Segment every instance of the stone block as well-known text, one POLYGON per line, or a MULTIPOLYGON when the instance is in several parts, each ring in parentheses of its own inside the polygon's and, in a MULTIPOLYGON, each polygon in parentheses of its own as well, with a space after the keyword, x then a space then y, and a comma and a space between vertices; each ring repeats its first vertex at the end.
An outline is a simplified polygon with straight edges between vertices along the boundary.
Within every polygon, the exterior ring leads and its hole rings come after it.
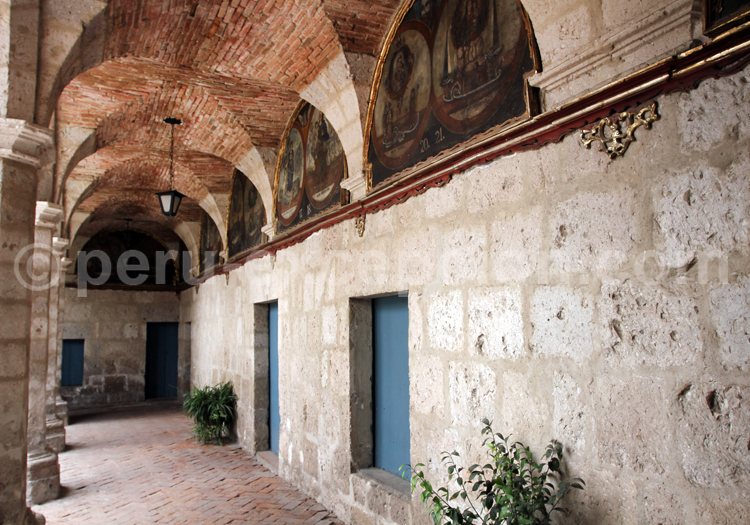
POLYGON ((605 193, 584 193, 559 204, 551 216, 548 224, 553 237, 550 255, 552 269, 563 272, 577 272, 595 270, 614 271, 627 261, 635 244, 640 240, 641 235, 635 223, 632 192, 623 192, 605 193))
POLYGON ((30 323, 28 307, 28 302, 26 308, 21 308, 2 304, 3 316, 2 323, 0 323, 0 340, 28 340, 30 331, 30 323))
MULTIPOLYGON (((550 408, 548 404, 549 392, 545 391, 545 380, 535 381, 523 374, 516 372, 505 372, 502 377, 501 384, 503 390, 501 418, 502 422, 502 430, 496 429, 505 435, 511 433, 514 437, 528 444, 534 444, 538 446, 546 446, 549 436, 550 408)), ((534 375, 534 379, 541 379, 541 374, 537 371, 534 375)))
POLYGON ((588 431, 588 410, 582 399, 582 389, 570 375, 555 373, 553 380, 553 395, 554 403, 552 425, 552 436, 563 444, 566 452, 570 451, 577 455, 584 452, 586 445, 586 435, 588 431))
POLYGON ((60 490, 60 484, 58 458, 56 454, 46 454, 40 457, 29 458, 27 469, 27 502, 30 506, 44 503, 58 497, 60 490))
POLYGON ((337 343, 338 323, 338 318, 337 311, 335 306, 327 306, 322 308, 322 341, 323 345, 333 345, 337 343))
POLYGON ((493 223, 491 229, 490 252, 490 260, 492 267, 492 274, 498 282, 517 282, 528 278, 536 270, 542 236, 542 210, 537 207, 526 213, 521 213, 493 223))
POLYGON ((476 363, 450 362, 450 393, 452 425, 475 426, 485 418, 494 420, 496 395, 496 375, 488 366, 476 363))
POLYGON ((603 283, 599 300, 600 328, 607 358, 610 362, 625 364, 632 367, 644 365, 664 368, 694 364, 701 358, 703 348, 699 312, 696 302, 688 295, 680 295, 656 285, 643 284, 635 280, 620 281, 612 280, 603 283))
POLYGON ((469 296, 469 314, 468 343, 471 354, 494 358, 517 359, 525 354, 521 307, 522 303, 520 291, 515 288, 495 288, 491 289, 473 289, 469 296))
POLYGON ((564 507, 570 510, 570 514, 559 516, 560 525, 639 525, 645 522, 639 518, 638 487, 634 482, 623 476, 617 476, 610 471, 592 468, 585 464, 585 469, 568 470, 568 474, 572 477, 581 477, 586 483, 584 490, 574 490, 568 494, 563 502, 564 507))
POLYGON ((536 165, 536 158, 531 156, 523 156, 503 157, 487 164, 476 166, 466 173, 467 179, 471 181, 471 190, 467 191, 466 200, 466 209, 471 213, 481 213, 493 210, 512 202, 518 201, 523 194, 525 180, 531 178, 536 174, 541 173, 541 169, 536 165))
POLYGON ((25 345, 7 342, 3 342, 3 357, 0 361, 0 378, 23 378, 27 373, 27 367, 26 358, 28 351, 25 345))
POLYGON ((353 506, 351 510, 351 523, 359 525, 378 525, 377 517, 372 515, 357 507, 353 506))
POLYGON ((127 339, 135 339, 139 337, 139 325, 135 323, 126 323, 123 328, 123 337, 127 339))
POLYGON ((473 281, 481 283, 485 281, 487 245, 486 234, 483 228, 466 229, 462 228, 454 228, 444 233, 443 240, 441 263, 442 280, 445 285, 454 285, 473 281))
POLYGON ((681 464, 686 477, 693 484, 704 487, 746 486, 750 478, 750 454, 748 454, 748 436, 750 436, 750 388, 708 382, 687 385, 678 396, 677 403, 679 418, 679 440, 681 453, 681 464))
POLYGON ((682 487, 675 483, 665 485, 658 483, 653 483, 645 486, 642 490, 642 497, 645 517, 647 523, 657 523, 663 525, 683 525, 687 522, 686 517, 685 502, 680 494, 682 487))
POLYGON ((750 165, 746 160, 744 166, 734 166, 728 170, 729 176, 722 176, 718 169, 696 166, 689 172, 672 175, 655 189, 654 218, 656 226, 656 246, 662 253, 665 265, 669 267, 683 267, 692 261, 698 252, 718 253, 724 256, 735 250, 747 255, 749 221, 746 205, 750 198, 750 181, 746 177, 750 165))
POLYGON ((467 184, 465 176, 457 175, 452 178, 449 184, 441 187, 432 188, 418 198, 425 200, 425 217, 433 219, 445 216, 454 212, 462 207, 462 200, 464 188, 467 184))
POLYGON ((736 282, 724 285, 711 291, 710 297, 711 303, 711 312, 717 335, 720 341, 719 354, 721 365, 728 370, 736 368, 744 371, 750 367, 750 279, 744 278, 736 282))
POLYGON ((750 522, 750 502, 744 497, 733 494, 728 495, 722 494, 712 494, 709 496, 699 496, 694 506, 696 514, 696 523, 718 525, 744 525, 750 522))
POLYGON ((669 412, 663 381, 655 377, 643 377, 631 376, 627 379, 608 376, 601 376, 594 380, 592 392, 591 417, 594 428, 594 447, 600 462, 616 469, 625 468, 632 471, 663 475, 670 457, 670 443, 673 438, 671 427, 665 424, 665 417, 669 412))
POLYGON ((104 381, 104 393, 109 395, 114 394, 118 394, 127 390, 127 380, 126 376, 105 376, 104 381))
POLYGON ((593 306, 586 295, 582 291, 566 286, 544 286, 536 289, 532 299, 531 321, 533 328, 531 347, 538 356, 564 356, 580 362, 587 360, 592 354, 593 344, 591 330, 593 315, 593 306))
POLYGON ((746 137, 750 131, 750 110, 746 101, 750 98, 750 87, 747 72, 740 72, 719 82, 703 82, 693 91, 681 94, 678 105, 680 122, 690 122, 689 126, 679 126, 680 144, 683 152, 688 155, 693 154, 696 150, 705 152, 723 144, 734 144, 738 136, 746 137))
POLYGON ((413 409, 422 414, 433 414, 441 418, 444 411, 444 389, 443 366, 441 362, 436 360, 419 359, 409 364, 410 372, 410 378, 411 392, 410 396, 413 409))
POLYGON ((434 279, 437 257, 437 231, 433 228, 428 228, 427 231, 412 231, 408 233, 401 233, 393 240, 393 256, 396 261, 396 272, 395 281, 397 286, 403 285, 404 289, 412 289, 426 284, 434 279))
POLYGON ((355 504, 365 508, 369 508, 369 496, 371 489, 371 485, 368 479, 364 476, 356 474, 350 475, 351 485, 351 489, 355 504))
POLYGON ((427 322, 430 345, 432 349, 451 351, 459 351, 463 346, 463 295, 460 289, 435 296, 429 302, 427 322))
POLYGON ((544 65, 562 62, 565 57, 573 55, 583 44, 592 40, 592 34, 596 26, 592 11, 583 5, 573 4, 573 8, 566 4, 560 4, 553 7, 548 7, 542 10, 541 6, 536 9, 540 10, 536 14, 532 7, 530 11, 535 24, 543 23, 547 30, 537 34, 537 39, 544 65))

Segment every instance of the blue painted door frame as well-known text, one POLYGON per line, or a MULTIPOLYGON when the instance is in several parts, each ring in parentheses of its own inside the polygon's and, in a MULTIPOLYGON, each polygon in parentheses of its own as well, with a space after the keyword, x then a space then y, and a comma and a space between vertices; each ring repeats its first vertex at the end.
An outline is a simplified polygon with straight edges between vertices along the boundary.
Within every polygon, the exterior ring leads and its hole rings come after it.
POLYGON ((279 363, 278 356, 278 302, 269 303, 268 313, 269 341, 269 429, 270 447, 272 451, 278 455, 279 451, 279 434, 280 422, 279 399, 278 376, 279 363))
POLYGON ((372 299, 373 349, 373 420, 374 466, 399 475, 399 467, 410 462, 409 387, 408 354, 408 298, 395 296, 372 299))

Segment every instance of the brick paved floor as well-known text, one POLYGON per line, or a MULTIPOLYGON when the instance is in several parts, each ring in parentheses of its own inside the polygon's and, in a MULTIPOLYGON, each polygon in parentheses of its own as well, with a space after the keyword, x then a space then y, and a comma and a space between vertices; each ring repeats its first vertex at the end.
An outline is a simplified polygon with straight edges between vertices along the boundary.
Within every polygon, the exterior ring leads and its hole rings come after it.
POLYGON ((45 516, 48 525, 69 524, 113 525, 250 523, 255 524, 305 524, 332 525, 340 523, 319 504, 296 490, 293 486, 272 473, 236 445, 216 446, 200 446, 190 436, 190 423, 178 408, 161 406, 103 415, 85 416, 67 427, 67 450, 60 455, 63 497, 33 508, 45 516))

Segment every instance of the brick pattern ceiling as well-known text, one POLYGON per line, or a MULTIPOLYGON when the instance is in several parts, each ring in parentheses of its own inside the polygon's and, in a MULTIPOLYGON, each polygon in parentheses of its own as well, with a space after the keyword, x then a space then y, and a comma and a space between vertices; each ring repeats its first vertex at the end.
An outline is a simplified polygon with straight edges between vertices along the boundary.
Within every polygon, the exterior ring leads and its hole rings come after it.
POLYGON ((90 129, 95 135, 96 151, 72 167, 61 167, 67 174, 62 195, 69 217, 74 210, 94 213, 85 226, 89 235, 95 223, 108 228, 125 218, 140 220, 142 229, 150 220, 155 234, 166 226, 153 193, 168 187, 170 128, 162 119, 171 115, 183 119, 183 124, 175 127, 175 188, 187 195, 180 210, 181 221, 199 221, 199 203, 210 193, 217 202, 226 202, 232 171, 253 147, 278 148, 286 123, 300 99, 299 94, 333 58, 343 51, 376 55, 401 1, 394 0, 111 0, 105 12, 106 30, 101 64, 78 75, 66 86, 57 104, 57 125, 90 129))

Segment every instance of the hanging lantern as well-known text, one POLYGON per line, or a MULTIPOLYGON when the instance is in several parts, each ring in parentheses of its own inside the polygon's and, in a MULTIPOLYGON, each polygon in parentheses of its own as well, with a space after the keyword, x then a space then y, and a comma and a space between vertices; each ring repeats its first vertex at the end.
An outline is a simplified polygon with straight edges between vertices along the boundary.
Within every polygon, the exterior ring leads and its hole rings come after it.
POLYGON ((177 214, 181 201, 185 196, 179 192, 173 189, 173 166, 174 144, 174 125, 183 123, 180 119, 169 117, 164 119, 164 122, 170 124, 171 128, 170 167, 169 165, 170 186, 170 190, 156 193, 162 212, 169 220, 177 214))
POLYGON ((185 196, 176 190, 170 190, 168 191, 156 193, 158 197, 162 213, 170 219, 176 215, 182 199, 185 196))

